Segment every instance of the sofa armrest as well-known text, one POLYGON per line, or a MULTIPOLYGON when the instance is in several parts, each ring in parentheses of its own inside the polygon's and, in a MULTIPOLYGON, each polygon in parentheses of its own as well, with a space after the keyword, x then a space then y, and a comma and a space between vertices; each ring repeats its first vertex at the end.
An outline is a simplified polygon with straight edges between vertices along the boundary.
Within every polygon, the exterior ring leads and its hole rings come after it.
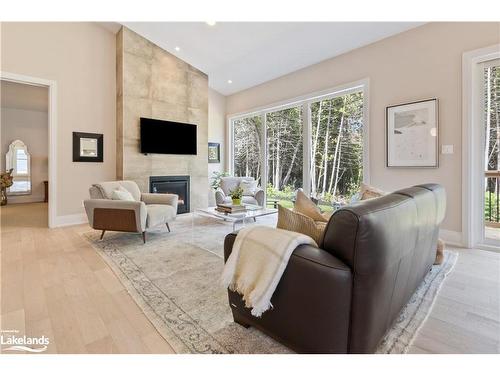
MULTIPOLYGON (((146 227, 147 210, 144 202, 136 201, 113 200, 109 199, 89 199, 84 201, 84 205, 90 226, 95 229, 94 222, 94 213, 95 209, 129 210, 134 212, 135 222, 135 228, 137 232, 144 232, 146 227)), ((103 227, 98 229, 104 229, 103 227)))
POLYGON ((265 203, 265 197, 264 190, 261 188, 257 188, 257 189, 254 194, 254 197, 258 203, 259 206, 264 207, 265 203))
POLYGON ((215 192, 215 196, 216 204, 220 204, 224 203, 226 196, 223 190, 219 187, 215 192))
POLYGON ((141 201, 148 205, 149 204, 160 204, 169 205, 173 207, 177 210, 179 196, 175 194, 148 193, 142 193, 141 196, 141 201))
MULTIPOLYGON (((273 308, 265 312, 260 318, 253 317, 239 294, 228 290, 230 308, 231 306, 234 320, 242 324, 254 326, 269 335, 298 352, 303 353, 348 353, 348 346, 352 285, 352 273, 350 268, 340 260, 324 250, 308 245, 301 245, 294 250, 283 275, 272 297, 271 301, 273 308)), ((229 257, 237 233, 231 233, 225 237, 224 252, 225 261, 229 257)))

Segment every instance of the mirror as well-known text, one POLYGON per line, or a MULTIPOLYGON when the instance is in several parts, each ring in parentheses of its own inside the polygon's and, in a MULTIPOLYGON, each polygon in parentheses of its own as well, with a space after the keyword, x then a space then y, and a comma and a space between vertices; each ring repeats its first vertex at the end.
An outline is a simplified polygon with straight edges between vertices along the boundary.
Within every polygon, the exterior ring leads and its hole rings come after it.
POLYGON ((12 167, 13 185, 6 191, 10 195, 27 195, 31 194, 31 162, 29 153, 26 145, 20 140, 14 140, 9 146, 9 150, 6 155, 6 169, 8 170, 12 167))

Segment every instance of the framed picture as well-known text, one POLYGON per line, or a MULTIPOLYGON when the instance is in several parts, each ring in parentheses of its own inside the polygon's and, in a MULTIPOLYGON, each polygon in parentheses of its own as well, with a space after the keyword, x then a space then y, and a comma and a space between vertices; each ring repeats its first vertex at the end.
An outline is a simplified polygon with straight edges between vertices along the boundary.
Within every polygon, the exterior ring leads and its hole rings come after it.
POLYGON ((209 143, 208 146, 208 162, 211 163, 220 163, 220 144, 218 143, 209 143))
POLYGON ((403 104, 390 106, 386 108, 386 163, 387 167, 424 167, 433 168, 438 167, 438 136, 439 132, 438 121, 438 99, 432 99, 424 100, 403 104))
POLYGON ((103 162, 103 134, 88 133, 78 132, 73 132, 73 162, 103 162))

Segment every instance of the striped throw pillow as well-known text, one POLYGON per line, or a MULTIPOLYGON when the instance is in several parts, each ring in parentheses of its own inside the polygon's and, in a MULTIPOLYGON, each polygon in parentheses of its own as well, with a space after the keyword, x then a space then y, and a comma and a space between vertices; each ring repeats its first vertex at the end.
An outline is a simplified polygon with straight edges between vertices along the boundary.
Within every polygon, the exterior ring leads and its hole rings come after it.
POLYGON ((278 217, 277 228, 300 233, 304 234, 310 237, 315 241, 317 245, 321 246, 325 230, 327 223, 322 221, 315 221, 311 218, 307 216, 278 205, 278 217))

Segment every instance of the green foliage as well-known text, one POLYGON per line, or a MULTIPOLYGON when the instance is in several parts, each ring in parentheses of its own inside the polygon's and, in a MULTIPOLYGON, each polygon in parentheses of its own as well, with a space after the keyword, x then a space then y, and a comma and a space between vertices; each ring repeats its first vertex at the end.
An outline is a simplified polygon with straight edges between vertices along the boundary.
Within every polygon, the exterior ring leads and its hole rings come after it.
POLYGON ((498 199, 497 195, 493 192, 491 194, 491 198, 488 191, 485 192, 484 217, 484 221, 498 222, 497 216, 497 214, 500 219, 500 214, 497 209, 497 207, 498 199))
POLYGON ((225 171, 223 172, 214 171, 211 178, 211 187, 215 190, 220 186, 221 178, 224 177, 229 176, 229 173, 225 171))
POLYGON ((230 191, 229 195, 230 195, 232 199, 241 199, 243 194, 243 189, 239 186, 237 186, 237 187, 230 191))

